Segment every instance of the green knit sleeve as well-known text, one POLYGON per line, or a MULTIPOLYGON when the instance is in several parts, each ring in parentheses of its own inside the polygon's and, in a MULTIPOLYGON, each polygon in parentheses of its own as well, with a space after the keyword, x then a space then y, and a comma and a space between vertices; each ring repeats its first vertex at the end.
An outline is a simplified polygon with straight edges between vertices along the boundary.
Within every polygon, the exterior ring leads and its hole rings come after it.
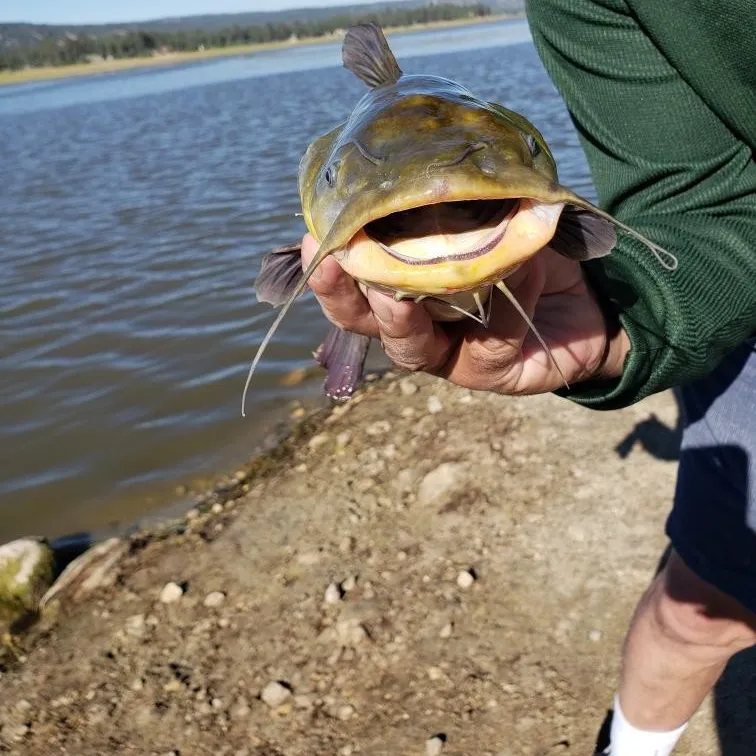
MULTIPOLYGON (((675 254, 680 264, 675 272, 666 271, 645 247, 619 230, 617 246, 610 256, 584 264, 587 277, 608 307, 616 313, 632 344, 620 380, 582 385, 558 393, 576 402, 602 410, 626 406, 654 393, 705 375, 733 348, 756 333, 756 165, 747 135, 732 128, 733 108, 752 127, 753 91, 745 91, 738 101, 739 82, 723 74, 729 50, 706 47, 707 35, 686 37, 687 51, 698 72, 708 67, 712 89, 729 89, 727 120, 719 116, 714 98, 689 84, 673 12, 656 20, 657 27, 650 34, 624 0, 528 0, 527 9, 534 42, 545 67, 567 105, 585 150, 601 207, 675 254), (676 66, 671 65, 658 40, 676 37, 676 66)), ((753 67, 756 71, 756 46, 750 45, 753 67)), ((680 5, 653 0, 657 8, 680 5)), ((743 18, 740 23, 756 27, 756 20, 743 18)), ((706 15, 697 26, 706 27, 706 15)))

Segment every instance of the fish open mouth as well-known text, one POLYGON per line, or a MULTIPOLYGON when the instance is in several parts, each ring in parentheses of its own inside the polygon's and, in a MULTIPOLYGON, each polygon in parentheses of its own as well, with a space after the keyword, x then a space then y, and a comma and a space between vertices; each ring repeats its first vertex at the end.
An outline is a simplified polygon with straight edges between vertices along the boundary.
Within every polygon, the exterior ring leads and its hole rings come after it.
POLYGON ((401 262, 411 265, 429 265, 446 261, 459 261, 470 260, 490 252, 503 239, 509 220, 516 214, 520 199, 483 199, 443 202, 396 212, 368 223, 364 228, 365 235, 380 246, 385 252, 401 262))
POLYGON ((435 295, 471 290, 483 284, 495 282, 512 273, 526 260, 545 246, 553 236, 564 203, 548 203, 528 198, 463 199, 407 208, 369 221, 354 234, 346 245, 331 253, 349 275, 361 282, 411 294, 435 295))

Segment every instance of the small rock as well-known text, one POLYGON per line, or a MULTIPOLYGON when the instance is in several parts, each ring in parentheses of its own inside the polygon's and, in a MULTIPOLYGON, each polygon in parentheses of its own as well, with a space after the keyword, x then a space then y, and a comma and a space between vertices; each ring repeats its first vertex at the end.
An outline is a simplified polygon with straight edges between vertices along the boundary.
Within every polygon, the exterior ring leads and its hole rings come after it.
POLYGON ((427 756, 439 756, 442 752, 445 740, 446 739, 439 736, 434 736, 426 741, 426 752, 427 756))
POLYGON ((416 413, 414 407, 404 407, 400 413, 403 418, 413 418, 416 413))
POLYGON ((401 393, 406 396, 410 396, 414 394, 419 390, 415 382, 408 378, 404 378, 399 382, 401 393))
POLYGON ((212 505, 211 509, 211 513, 216 515, 221 514, 224 510, 224 505, 219 502, 217 502, 212 505))
POLYGON ((46 592, 53 582, 54 555, 52 550, 44 539, 25 538, 10 542, 0 546, 0 622, 11 622, 29 612, 36 611, 46 592))
POLYGON ((337 718, 342 721, 347 721, 353 717, 355 713, 355 710, 353 706, 349 704, 345 704, 340 706, 337 712, 337 718))
POLYGON ((462 570, 458 575, 456 580, 457 584, 461 589, 465 590, 470 588, 474 584, 475 580, 475 576, 472 571, 468 570, 462 570))
POLYGON ((443 411, 443 406, 440 400, 437 396, 433 395, 428 398, 427 405, 427 409, 430 414, 437 414, 443 411))
POLYGON ((19 742, 23 740, 28 734, 30 729, 28 725, 24 724, 19 725, 8 729, 8 735, 9 739, 13 742, 19 742))
POLYGON ((342 592, 339 586, 335 583, 330 583, 325 591, 324 599, 327 604, 336 604, 340 602, 342 598, 342 592))
POLYGON ((340 433, 339 433, 336 439, 337 446, 342 448, 349 444, 351 440, 352 436, 351 432, 345 431, 340 433))
POLYGON ((298 407, 291 412, 290 417, 293 419, 302 419, 306 414, 306 410, 302 407, 298 407))
POLYGON ((460 484, 463 474, 463 466, 458 463, 443 463, 425 475, 420 484, 417 496, 419 505, 427 505, 436 502, 460 484))
POLYGON ((354 748, 350 745, 346 745, 341 748, 338 752, 339 756, 351 756, 354 752, 354 748))
POLYGON ((589 632, 588 636, 590 641, 595 642, 599 642, 602 637, 601 631, 597 629, 594 629, 589 632))
POLYGON ((213 591, 206 596, 203 603, 205 607, 210 608, 214 608, 220 606, 225 600, 225 594, 220 591, 213 591))
POLYGON ((441 629, 438 636, 442 639, 447 639, 451 637, 453 631, 453 627, 452 623, 446 623, 441 629))
POLYGON ((434 666, 428 668, 427 673, 430 680, 435 681, 441 680, 444 676, 443 671, 438 667, 434 666))
POLYGON ((391 424, 386 420, 380 420, 373 423, 366 428, 366 433, 370 436, 374 436, 383 435, 387 433, 391 430, 391 424))
POLYGON ((165 604, 169 604, 177 602, 183 595, 184 591, 181 586, 174 582, 170 582, 165 585, 160 594, 160 601, 165 604))
POLYGON ((308 445, 309 448, 314 451, 322 447, 327 444, 330 440, 329 434, 325 433, 321 433, 314 436, 309 440, 308 445))
POLYGON ((357 582, 357 576, 351 575, 344 580, 341 584, 341 589, 345 592, 349 592, 355 589, 357 582))
POLYGON ((50 589, 43 597, 41 603, 43 607, 55 599, 64 598, 79 601, 96 590, 113 585, 118 577, 118 566, 121 560, 129 552, 129 544, 120 538, 110 538, 93 546, 68 564, 50 589))
POLYGON ((299 695, 294 697, 294 704, 297 709, 306 710, 311 710, 314 705, 311 698, 306 695, 299 695))
POLYGON ((125 631, 127 635, 134 637, 140 637, 144 635, 146 626, 144 614, 139 614, 128 617, 125 622, 125 631))
POLYGON ((365 628, 357 618, 351 617, 352 618, 341 619, 337 622, 335 627, 338 640, 343 647, 355 647, 363 643, 368 638, 368 634, 365 628))
POLYGON ((291 689, 286 685, 279 681, 270 681, 261 692, 261 698, 263 702, 271 708, 276 708, 280 706, 289 699, 292 695, 291 689))

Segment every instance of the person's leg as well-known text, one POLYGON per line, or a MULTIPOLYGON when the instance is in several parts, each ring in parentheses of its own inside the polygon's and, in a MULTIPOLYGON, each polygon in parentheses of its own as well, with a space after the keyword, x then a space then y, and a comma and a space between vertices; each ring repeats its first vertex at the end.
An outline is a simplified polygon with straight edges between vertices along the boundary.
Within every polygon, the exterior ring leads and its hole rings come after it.
POLYGON ((610 756, 666 756, 671 752, 685 725, 714 685, 733 654, 756 643, 756 353, 751 343, 736 351, 710 377, 680 391, 685 420, 675 504, 666 526, 673 548, 669 560, 643 596, 635 612, 623 649, 621 678, 611 728, 610 756))
MULTIPOLYGON (((615 712, 615 730, 619 733, 623 718, 637 730, 653 733, 671 733, 668 738, 649 737, 650 754, 662 756, 665 745, 671 751, 683 726, 697 710, 722 673, 727 662, 735 653, 756 643, 756 616, 732 598, 701 579, 687 567, 674 551, 666 566, 654 581, 639 604, 626 640, 618 699, 622 712, 615 712)), ((633 738, 632 753, 636 756, 645 756, 636 743, 640 735, 633 738)), ((613 743, 612 756, 624 756, 621 743, 613 743)))

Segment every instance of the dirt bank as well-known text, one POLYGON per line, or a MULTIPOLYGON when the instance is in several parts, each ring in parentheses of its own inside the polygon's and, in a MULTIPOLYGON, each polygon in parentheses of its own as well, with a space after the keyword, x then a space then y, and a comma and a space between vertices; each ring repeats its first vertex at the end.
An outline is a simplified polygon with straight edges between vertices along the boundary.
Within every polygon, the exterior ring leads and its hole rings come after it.
MULTIPOLYGON (((675 402, 665 394, 622 412, 597 414, 553 397, 511 399, 467 392, 424 376, 409 379, 380 381, 359 398, 308 428, 273 458, 240 475, 182 525, 167 528, 162 537, 135 537, 99 576, 110 575, 97 590, 62 593, 60 608, 23 639, 27 656, 21 663, 6 663, 0 682, 0 751, 18 754, 144 754, 280 756, 421 754, 514 756, 589 755, 614 689, 621 641, 634 604, 655 569, 665 545, 663 525, 674 485, 675 402)), ((719 729, 725 756, 754 754, 755 657, 740 657, 686 733, 679 754, 719 755, 719 729)))

